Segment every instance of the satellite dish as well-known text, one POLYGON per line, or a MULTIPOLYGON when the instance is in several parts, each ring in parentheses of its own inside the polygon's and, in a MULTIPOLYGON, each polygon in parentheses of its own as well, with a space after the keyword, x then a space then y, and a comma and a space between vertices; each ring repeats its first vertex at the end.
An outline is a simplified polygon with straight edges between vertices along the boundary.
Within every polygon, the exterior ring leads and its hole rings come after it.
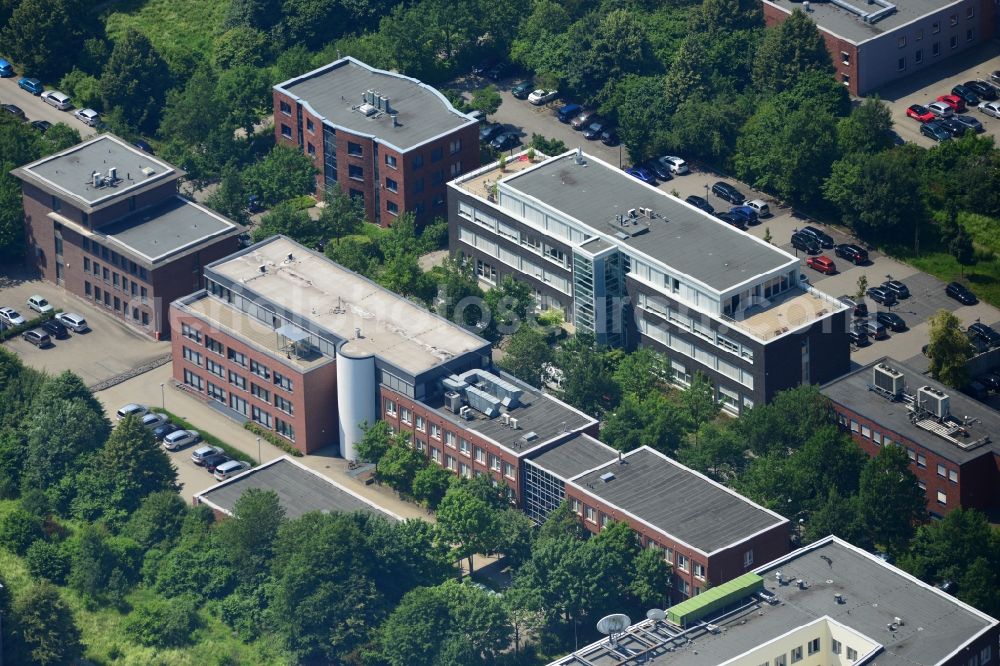
POLYGON ((660 621, 664 621, 666 618, 666 611, 661 609, 654 608, 649 610, 646 615, 649 620, 660 621))
POLYGON ((611 635, 622 632, 631 624, 630 618, 624 614, 611 614, 600 619, 597 624, 597 630, 601 633, 607 635, 611 635))

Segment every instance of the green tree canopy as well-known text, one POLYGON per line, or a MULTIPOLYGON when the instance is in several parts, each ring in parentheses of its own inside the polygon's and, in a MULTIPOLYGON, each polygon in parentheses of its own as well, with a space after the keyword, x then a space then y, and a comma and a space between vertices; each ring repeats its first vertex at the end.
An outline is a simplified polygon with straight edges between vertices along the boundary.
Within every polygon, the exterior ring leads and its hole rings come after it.
POLYGON ((926 353, 930 360, 930 373, 935 379, 955 388, 962 388, 968 383, 969 375, 967 363, 972 354, 970 343, 962 328, 961 322, 952 312, 941 309, 930 320, 930 340, 926 353))
POLYGON ((575 407, 589 414, 595 414, 617 401, 618 388, 608 371, 603 352, 596 345, 592 335, 578 333, 561 344, 556 353, 556 366, 562 371, 562 385, 560 391, 560 397, 575 407))
POLYGON ((832 73, 833 69, 830 56, 817 26, 803 11, 796 9, 789 17, 776 26, 767 29, 762 43, 756 54, 753 70, 753 83, 760 93, 776 93, 793 87, 801 75, 811 70, 816 70, 826 73, 832 73))
POLYGON ((99 90, 106 112, 119 107, 126 124, 142 131, 151 132, 157 127, 167 92, 171 87, 171 78, 166 62, 144 34, 130 27, 116 42, 101 74, 99 90))
POLYGON ((842 154, 861 153, 875 154, 891 148, 893 144, 891 132, 893 124, 890 111, 887 105, 876 96, 867 98, 847 116, 838 122, 837 132, 839 149, 842 154))
POLYGON ((23 66, 25 74, 47 80, 54 80, 69 70, 82 49, 85 36, 93 28, 93 22, 88 15, 90 7, 84 3, 71 0, 23 0, 17 4, 3 29, 2 36, 6 53, 16 62, 23 66))
POLYGON ((225 520, 217 529, 219 546, 236 575, 244 582, 260 582, 267 572, 273 557, 273 548, 280 529, 285 522, 285 512, 275 491, 249 488, 236 501, 233 508, 233 519, 225 520))
POLYGON ((262 205, 269 207, 286 201, 297 196, 313 193, 315 186, 315 175, 317 171, 311 158, 296 148, 284 145, 276 145, 263 160, 252 165, 243 172, 243 179, 247 192, 258 197, 262 205))
POLYGON ((541 387, 544 383, 546 365, 552 362, 554 354, 545 336, 538 327, 525 323, 511 336, 504 350, 504 354, 498 364, 502 369, 535 387, 541 387))
POLYGON ((640 395, 630 393, 624 395, 621 401, 605 419, 601 428, 601 438, 610 445, 624 452, 630 451, 643 446, 648 446, 668 455, 674 455, 681 443, 687 423, 686 415, 683 410, 669 401, 661 393, 653 392, 640 395))
POLYGON ((437 520, 445 539, 454 545, 455 555, 459 559, 468 558, 470 573, 473 568, 473 554, 488 552, 493 541, 498 511, 485 500, 475 494, 466 483, 451 484, 437 509, 437 520))
POLYGON ((501 96, 494 85, 489 85, 484 88, 474 91, 470 105, 472 108, 480 111, 488 117, 496 113, 503 101, 501 96))
POLYGON ((861 473, 858 497, 861 509, 861 520, 871 543, 885 546, 891 553, 898 554, 903 552, 914 533, 916 524, 926 516, 926 498, 910 468, 910 460, 904 448, 894 445, 883 446, 878 456, 869 460, 861 473))
POLYGON ((4 617, 5 625, 10 621, 13 625, 11 635, 17 638, 12 646, 5 642, 4 649, 13 649, 15 656, 14 663, 29 664, 40 666, 58 666, 75 662, 83 653, 81 635, 71 609, 61 597, 58 589, 50 583, 38 583, 25 590, 14 603, 11 618, 4 617))

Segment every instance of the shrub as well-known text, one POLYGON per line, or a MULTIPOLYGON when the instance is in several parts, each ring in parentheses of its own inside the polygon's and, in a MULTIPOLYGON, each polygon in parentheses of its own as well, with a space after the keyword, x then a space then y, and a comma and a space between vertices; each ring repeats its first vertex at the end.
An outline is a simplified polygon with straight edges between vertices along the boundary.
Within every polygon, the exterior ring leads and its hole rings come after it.
POLYGON ((296 447, 273 432, 249 421, 244 424, 245 429, 263 438, 273 445, 293 456, 301 458, 303 454, 296 447))
POLYGON ((0 520, 0 546, 5 548, 19 555, 24 555, 33 542, 39 539, 43 536, 41 520, 22 509, 18 508, 11 511, 0 520))
POLYGON ((37 540, 27 550, 25 555, 26 565, 29 572, 33 577, 47 580, 58 585, 65 584, 70 568, 70 555, 61 544, 37 540))
POLYGON ((123 629, 128 636, 146 647, 165 647, 182 646, 191 642, 192 634, 200 623, 197 600, 193 596, 185 595, 171 599, 156 597, 137 605, 125 619, 123 629))

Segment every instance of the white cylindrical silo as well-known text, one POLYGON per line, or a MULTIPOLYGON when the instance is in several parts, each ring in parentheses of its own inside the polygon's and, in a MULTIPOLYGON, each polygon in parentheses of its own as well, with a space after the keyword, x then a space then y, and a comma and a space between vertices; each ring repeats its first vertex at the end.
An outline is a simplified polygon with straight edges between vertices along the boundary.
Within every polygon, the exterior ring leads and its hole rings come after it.
POLYGON ((364 436, 360 426, 364 421, 372 425, 379 416, 374 357, 370 352, 351 349, 350 340, 339 345, 336 363, 338 413, 341 456, 349 461, 356 458, 354 446, 364 436))

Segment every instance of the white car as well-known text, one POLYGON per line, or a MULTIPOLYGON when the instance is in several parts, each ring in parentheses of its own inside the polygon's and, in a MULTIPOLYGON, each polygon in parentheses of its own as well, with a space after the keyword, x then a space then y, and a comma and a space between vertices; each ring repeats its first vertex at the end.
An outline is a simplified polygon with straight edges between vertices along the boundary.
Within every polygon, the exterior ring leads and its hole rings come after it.
POLYGON ((531 104, 540 106, 554 100, 558 97, 558 91, 542 89, 538 89, 529 94, 528 100, 531 104))
POLYGON ((1000 102, 994 102, 986 101, 980 103, 977 108, 981 112, 989 116, 996 118, 1000 118, 1000 102))
MULTIPOLYGON (((197 431, 180 429, 169 433, 162 441, 164 447, 169 450, 174 451, 184 447, 201 441, 200 435, 197 431)), ((214 450, 215 447, 208 447, 214 450)))
POLYGON ((142 418, 142 424, 144 428, 152 430, 167 422, 168 419, 166 415, 158 413, 151 413, 153 412, 145 414, 142 418))
POLYGON ((100 122, 100 114, 95 110, 88 108, 80 109, 74 112, 74 116, 80 120, 80 121, 89 126, 97 126, 100 122))
POLYGON ((765 202, 759 199, 755 199, 744 202, 743 205, 751 208, 756 211, 759 218, 769 217, 770 215, 769 205, 765 202))
POLYGON ((70 312, 68 313, 61 313, 55 316, 60 322, 68 328, 78 333, 88 331, 89 327, 85 319, 81 315, 70 312))
POLYGON ((660 163, 672 173, 676 175, 681 175, 689 172, 689 167, 685 160, 679 157, 673 156, 664 156, 659 159, 660 163))
POLYGON ((952 107, 943 102, 936 101, 928 104, 927 109, 938 118, 950 118, 954 113, 952 107))
POLYGON ((48 302, 45 298, 39 295, 33 295, 27 299, 27 306, 31 309, 41 314, 45 314, 53 311, 53 307, 48 302))
POLYGON ((243 461, 231 460, 218 465, 213 473, 215 480, 222 481, 232 477, 250 468, 250 465, 243 461))
POLYGON ((116 413, 116 419, 120 420, 130 415, 133 415, 137 417, 142 417, 148 413, 148 408, 144 405, 133 403, 129 403, 120 408, 116 413))
MULTIPOLYGON (((219 447, 208 445, 199 448, 192 452, 191 457, 192 461, 197 465, 203 465, 206 458, 212 455, 223 453, 223 450, 219 447)), ((181 433, 186 431, 177 431, 181 433)), ((172 436, 177 433, 171 433, 172 436)))
POLYGON ((65 111, 73 107, 70 97, 61 92, 53 90, 48 90, 43 92, 40 96, 43 101, 57 109, 65 111))
POLYGON ((6 307, 0 307, 0 321, 12 327, 26 323, 25 318, 12 308, 6 307))

